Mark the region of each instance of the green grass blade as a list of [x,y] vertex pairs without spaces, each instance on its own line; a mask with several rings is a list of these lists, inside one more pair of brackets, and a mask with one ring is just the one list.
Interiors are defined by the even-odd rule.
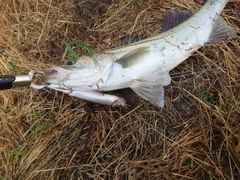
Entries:
[[83,47],[87,50],[89,54],[93,55],[95,53],[93,51],[90,47],[83,43],[78,41],[71,41],[68,43],[70,46],[74,45],[78,45]]
[[66,46],[65,53],[64,51],[63,60],[65,58],[67,51],[71,51],[69,52],[73,55],[74,59],[78,59],[79,58],[75,51],[72,49],[71,44],[64,41],[64,43]]

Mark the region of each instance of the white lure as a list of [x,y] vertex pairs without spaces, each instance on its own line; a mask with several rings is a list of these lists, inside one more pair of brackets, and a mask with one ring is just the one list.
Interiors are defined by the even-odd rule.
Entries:
[[69,94],[69,95],[89,101],[112,106],[126,106],[125,100],[117,96],[106,94],[103,92],[127,88],[131,88],[136,94],[158,107],[164,107],[164,91],[163,87],[170,84],[171,78],[168,73],[206,43],[213,43],[221,41],[226,38],[235,34],[232,28],[226,25],[223,19],[219,15],[225,6],[228,0],[208,0],[206,3],[198,12],[191,16],[188,11],[182,11],[180,12],[168,11],[165,17],[163,31],[161,34],[121,47],[109,50],[89,56],[81,56],[74,65],[56,66],[49,69],[45,72],[45,81],[43,85],[39,86],[32,84],[33,88],[39,88],[46,87]]

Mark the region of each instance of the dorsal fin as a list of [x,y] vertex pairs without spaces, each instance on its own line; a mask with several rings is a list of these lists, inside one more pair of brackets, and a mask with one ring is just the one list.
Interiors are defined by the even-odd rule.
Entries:
[[164,18],[163,27],[161,31],[162,32],[164,32],[173,28],[177,26],[191,17],[191,15],[192,15],[190,11],[184,10],[177,12],[173,10],[168,10],[165,15]]

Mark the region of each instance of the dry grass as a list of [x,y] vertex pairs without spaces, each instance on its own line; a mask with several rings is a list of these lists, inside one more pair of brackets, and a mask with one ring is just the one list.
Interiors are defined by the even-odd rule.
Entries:
[[[166,106],[162,109],[158,109],[141,100],[136,108],[123,115],[120,110],[108,107],[100,108],[94,115],[88,115],[84,110],[84,102],[60,93],[46,89],[38,91],[31,88],[19,88],[12,90],[0,92],[0,179],[123,179],[240,179],[240,70],[240,41],[239,37],[240,23],[240,4],[239,0],[233,0],[227,6],[221,15],[239,32],[237,37],[227,41],[221,46],[213,45],[203,48],[171,72],[173,80],[170,86],[166,87]],[[166,9],[188,9],[195,12],[205,2],[189,0],[155,0],[141,1],[135,0],[127,6],[126,1],[117,0],[112,3],[108,1],[99,5],[97,13],[93,16],[91,7],[82,1],[78,5],[72,0],[43,0],[39,1],[29,0],[13,1],[0,1],[0,60],[1,74],[24,74],[33,69],[43,70],[54,64],[62,64],[61,57],[64,49],[63,40],[77,40],[90,45],[97,52],[116,45],[117,39],[125,35],[138,34],[149,36],[157,34],[161,28],[162,17]],[[83,49],[78,48],[79,54],[86,53]]]

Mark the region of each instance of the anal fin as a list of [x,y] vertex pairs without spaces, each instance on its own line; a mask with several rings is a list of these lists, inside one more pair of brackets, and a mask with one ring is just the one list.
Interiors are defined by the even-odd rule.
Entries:
[[137,79],[133,80],[135,81],[135,86],[131,87],[134,92],[144,99],[148,101],[152,104],[158,107],[163,107],[164,105],[164,91],[163,86],[170,84],[171,78],[169,74],[169,72],[160,72],[154,71],[152,75],[142,77],[142,78]]
[[150,87],[146,86],[141,86],[133,88],[132,88],[134,92],[144,99],[148,101],[152,104],[158,107],[163,107],[164,105],[164,91],[163,86],[159,84],[160,85],[154,85]]

